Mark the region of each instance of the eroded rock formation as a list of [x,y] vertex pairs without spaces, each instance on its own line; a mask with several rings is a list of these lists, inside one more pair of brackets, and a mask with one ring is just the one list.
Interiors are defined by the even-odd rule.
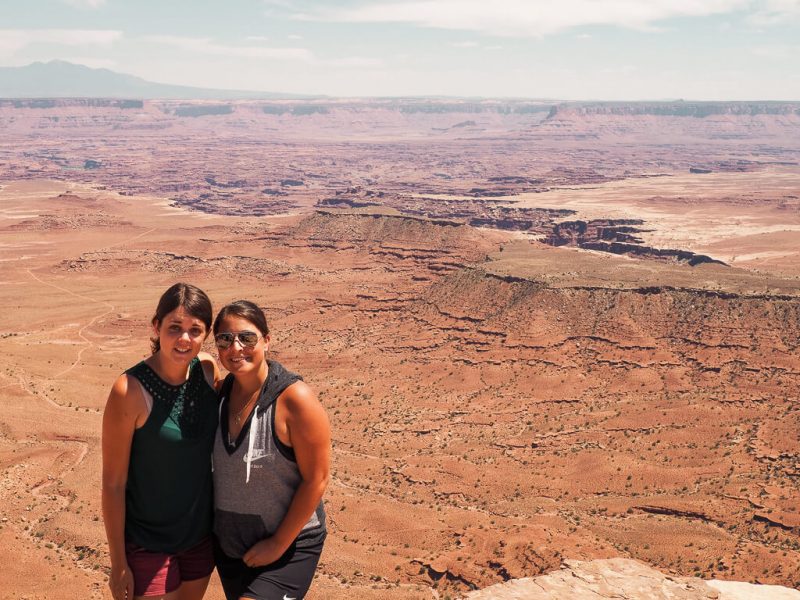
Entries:
[[465,599],[472,600],[699,600],[800,600],[800,592],[785,587],[713,580],[705,581],[697,578],[677,577],[664,574],[640,562],[626,559],[608,559],[584,562],[580,561],[566,561],[561,570],[536,577],[514,580],[492,586],[482,590],[468,593]]

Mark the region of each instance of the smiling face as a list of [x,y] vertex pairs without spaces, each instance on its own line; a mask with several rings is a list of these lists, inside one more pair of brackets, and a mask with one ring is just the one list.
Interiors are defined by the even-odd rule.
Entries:
[[257,336],[256,344],[251,347],[243,345],[238,335],[227,348],[217,347],[221,365],[235,376],[256,373],[265,366],[266,355],[269,345],[269,336],[263,336],[256,325],[244,318],[231,314],[222,319],[216,329],[216,334],[230,333],[235,334],[245,332],[249,332]]
[[208,332],[205,323],[200,319],[192,315],[183,307],[178,308],[166,314],[162,320],[153,322],[154,330],[160,345],[160,354],[164,359],[180,363],[187,364],[198,355]]

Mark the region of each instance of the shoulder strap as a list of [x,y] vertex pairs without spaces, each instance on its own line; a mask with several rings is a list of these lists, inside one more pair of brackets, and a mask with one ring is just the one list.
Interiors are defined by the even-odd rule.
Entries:
[[220,402],[223,398],[227,398],[229,400],[230,393],[234,382],[234,378],[233,374],[229,373],[225,378],[223,382],[222,386],[219,392],[219,396]]
[[199,357],[195,357],[190,367],[189,380],[194,378],[198,380],[195,384],[200,385],[205,384],[213,390],[214,388],[213,382],[209,384],[203,364]]
[[126,371],[127,374],[136,378],[142,388],[150,394],[154,398],[156,397],[159,378],[158,379],[152,369],[143,361],[141,361]]
[[185,383],[177,386],[168,383],[162,380],[156,372],[144,360],[138,363],[126,371],[127,374],[133,376],[139,381],[144,389],[152,396],[154,400],[172,400],[178,391],[183,386],[197,376],[195,373],[199,368],[201,377],[205,378],[199,359],[195,357],[190,364],[190,368],[189,377]]
[[267,379],[265,382],[261,397],[258,402],[263,410],[274,403],[283,391],[290,385],[299,380],[303,380],[301,376],[286,369],[276,361],[270,360],[268,364],[269,368]]

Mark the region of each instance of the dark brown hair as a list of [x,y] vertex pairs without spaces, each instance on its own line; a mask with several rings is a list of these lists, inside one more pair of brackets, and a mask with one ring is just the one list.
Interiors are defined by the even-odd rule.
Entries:
[[[158,327],[166,315],[178,308],[182,307],[192,316],[202,321],[205,324],[207,335],[211,329],[213,311],[211,302],[207,295],[198,287],[185,283],[176,283],[163,293],[157,306],[155,314],[152,319],[152,324]],[[151,347],[153,355],[160,350],[159,338],[151,338]]]
[[245,319],[257,327],[263,336],[269,335],[269,330],[265,314],[261,308],[254,303],[246,300],[238,300],[224,306],[219,312],[214,321],[213,328],[214,334],[218,333],[221,321],[228,316],[233,316]]

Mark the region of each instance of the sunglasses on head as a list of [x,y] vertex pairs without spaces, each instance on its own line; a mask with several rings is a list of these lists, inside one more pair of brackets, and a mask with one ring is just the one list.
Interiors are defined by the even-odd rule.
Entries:
[[220,349],[228,349],[237,339],[242,347],[251,348],[255,346],[261,336],[258,333],[250,331],[243,331],[239,332],[226,332],[214,334],[216,346]]

